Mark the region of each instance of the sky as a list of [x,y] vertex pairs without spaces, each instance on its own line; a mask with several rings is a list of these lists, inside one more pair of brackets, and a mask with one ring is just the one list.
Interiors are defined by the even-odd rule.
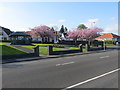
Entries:
[[29,31],[31,27],[32,28],[42,25],[46,25],[50,27],[52,27],[52,25],[55,29],[59,29],[61,26],[62,25],[66,26],[69,30],[73,30],[72,29],[77,27],[80,24],[84,24],[88,27],[94,27],[96,26],[101,28],[105,31],[102,33],[113,33],[118,34],[118,2],[0,2],[0,26],[2,26],[8,28],[13,31]]

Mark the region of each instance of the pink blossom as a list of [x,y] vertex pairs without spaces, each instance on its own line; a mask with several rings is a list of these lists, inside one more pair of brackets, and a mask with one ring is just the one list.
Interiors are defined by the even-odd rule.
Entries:
[[31,36],[34,37],[54,37],[55,35],[53,31],[47,26],[43,25],[36,27],[32,29],[31,30]]
[[67,38],[80,39],[94,39],[97,35],[98,37],[99,33],[103,31],[103,29],[96,27],[88,29],[81,29],[83,30],[77,29],[72,30],[74,31],[69,31],[68,34]]

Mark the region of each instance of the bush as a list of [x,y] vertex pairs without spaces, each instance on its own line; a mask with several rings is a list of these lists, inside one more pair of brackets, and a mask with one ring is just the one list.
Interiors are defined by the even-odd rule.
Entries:
[[114,44],[115,46],[116,41],[110,40],[105,40],[105,44],[112,44],[113,45]]
[[64,46],[55,44],[51,46],[54,46],[52,47],[60,48],[64,48]]

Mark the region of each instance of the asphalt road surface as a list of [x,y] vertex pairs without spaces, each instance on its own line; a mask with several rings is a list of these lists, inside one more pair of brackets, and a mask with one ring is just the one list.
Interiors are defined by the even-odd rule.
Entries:
[[66,90],[70,88],[118,88],[118,70],[119,72],[118,63],[118,51],[116,50],[112,50],[110,51],[98,53],[88,54],[72,56],[58,58],[52,59],[46,59],[34,61],[22,62],[6,64],[3,64],[2,69],[2,87],[5,88],[61,88],[64,90]]

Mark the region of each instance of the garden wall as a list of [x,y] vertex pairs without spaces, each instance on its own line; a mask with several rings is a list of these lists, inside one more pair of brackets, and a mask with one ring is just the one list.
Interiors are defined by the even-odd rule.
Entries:
[[64,54],[76,53],[80,52],[79,48],[78,50],[70,50],[58,51],[54,51],[53,50],[52,55],[58,55],[61,54],[59,55]]
[[2,57],[2,60],[9,59],[13,59],[20,58],[33,57],[37,55],[34,53],[27,53],[25,54],[20,54],[8,55],[4,55],[0,56]]
[[12,42],[9,40],[0,40],[0,42]]
[[9,59],[14,59],[21,58],[34,57],[39,56],[39,45],[38,45],[34,47],[34,52],[32,53],[19,54],[7,55],[1,55],[0,57],[2,57],[2,60]]
[[75,41],[77,42],[73,41],[69,41],[65,40],[67,41],[63,40],[58,42],[60,43],[58,44],[62,44],[71,45],[76,45],[83,44],[84,45],[88,43],[88,41]]
[[[88,41],[75,41],[77,42],[73,41],[69,41],[65,40],[67,41],[64,40],[63,41],[59,41],[59,45],[60,44],[72,45],[76,45],[83,44],[84,45],[89,43]],[[89,44],[92,45],[102,45],[103,43],[103,41],[100,41],[94,40],[89,42],[91,43]]]

